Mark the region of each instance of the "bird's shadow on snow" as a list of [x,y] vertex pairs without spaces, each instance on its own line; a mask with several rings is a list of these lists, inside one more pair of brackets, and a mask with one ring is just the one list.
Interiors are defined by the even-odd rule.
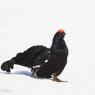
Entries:
[[[38,76],[34,74],[32,77],[32,72],[26,71],[17,71],[15,72],[8,73],[6,72],[0,72],[2,74],[14,74],[27,76],[35,79],[42,79],[40,80],[45,79],[45,78],[36,77]],[[67,83],[69,81],[61,81]],[[51,80],[53,79],[48,79]],[[57,81],[57,83],[58,83],[58,82]]]
[[[35,79],[46,79],[44,78],[36,77],[38,76],[34,74],[32,77],[32,72],[26,71],[17,71],[15,72],[8,73],[6,72],[0,72],[2,74],[14,74],[27,76]],[[61,81],[67,83],[69,81]],[[51,80],[53,79],[48,79]],[[57,83],[58,83],[58,82],[57,81]]]
[[26,71],[19,71],[12,74],[16,74],[28,76],[36,79],[42,79],[38,77],[36,77],[38,76],[34,74],[32,77],[32,72]]
[[38,77],[36,77],[38,76],[34,74],[32,77],[32,72],[26,71],[17,71],[15,72],[10,72],[12,73],[4,72],[0,72],[2,74],[15,74],[27,76],[37,79],[43,79]]

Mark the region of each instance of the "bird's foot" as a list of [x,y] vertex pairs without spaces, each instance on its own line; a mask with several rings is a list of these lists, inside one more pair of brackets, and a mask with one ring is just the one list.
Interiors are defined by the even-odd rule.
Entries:
[[65,82],[61,80],[56,77],[57,78],[53,78],[53,81],[60,82]]
[[34,65],[31,69],[32,74],[31,77],[38,71],[40,67],[36,67]]

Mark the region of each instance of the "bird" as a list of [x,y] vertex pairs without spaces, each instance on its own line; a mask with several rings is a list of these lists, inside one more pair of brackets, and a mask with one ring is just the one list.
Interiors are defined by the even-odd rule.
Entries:
[[38,77],[47,78],[53,78],[53,80],[59,82],[63,82],[61,80],[57,78],[61,73],[64,69],[67,63],[68,52],[68,48],[64,39],[65,35],[66,34],[64,30],[60,29],[60,31],[59,29],[55,35],[54,35],[51,47],[50,46],[51,56],[50,58],[46,64],[42,65],[36,73]]
[[61,29],[57,31],[57,34],[56,32],[53,38],[52,43],[52,44],[50,48],[45,47],[47,46],[39,45],[33,46],[29,48],[23,52],[18,53],[17,55],[9,60],[6,61],[2,63],[1,68],[4,71],[9,72],[7,73],[11,72],[11,69],[13,69],[15,64],[23,66],[30,68],[31,68],[32,76],[35,74],[38,76],[36,77],[44,78],[48,78],[46,79],[53,78],[53,81],[62,82],[58,77],[64,69],[67,63],[68,52],[68,48],[66,44],[64,39],[65,35],[66,34],[64,30]]

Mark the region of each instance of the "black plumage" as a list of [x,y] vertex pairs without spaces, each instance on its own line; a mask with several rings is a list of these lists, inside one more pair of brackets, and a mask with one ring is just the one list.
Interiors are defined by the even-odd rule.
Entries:
[[48,62],[41,67],[37,72],[36,74],[40,77],[46,78],[50,78],[53,74],[54,77],[58,77],[56,76],[60,75],[64,68],[67,63],[68,49],[66,44],[63,38],[64,38],[65,34],[65,32],[62,32],[58,31],[55,35],[53,39],[52,45],[50,49],[51,53],[51,57]]
[[1,65],[1,69],[4,71],[10,72],[11,70],[12,68],[13,70],[14,64],[15,64],[23,66],[28,67],[34,70],[36,69],[33,69],[33,66],[40,65],[40,66],[44,64],[46,59],[49,59],[50,58],[49,49],[47,47],[40,45],[36,45],[38,46],[33,46],[25,51],[21,53],[19,53],[15,56],[17,57],[14,57],[10,60],[6,61]]

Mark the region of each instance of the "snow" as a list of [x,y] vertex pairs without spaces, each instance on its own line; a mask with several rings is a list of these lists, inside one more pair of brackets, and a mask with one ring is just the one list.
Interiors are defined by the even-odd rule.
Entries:
[[57,95],[58,94],[62,94],[64,89],[67,84],[68,83],[58,83],[53,81],[49,79],[40,79],[35,76],[33,77],[31,77],[31,73],[29,69],[25,67],[15,66],[15,69],[13,70],[12,71],[10,74],[2,72],[1,70],[0,73],[0,78],[1,76],[0,81],[1,81],[0,86],[0,95],[6,94],[7,95],[23,95],[30,94],[28,95],[32,94],[36,95],[47,94],[45,95],[53,94]]
[[95,7],[94,0],[40,0],[26,0],[0,0],[0,65],[5,61],[15,56],[18,52],[22,52],[31,46],[41,44],[50,47],[54,33],[60,28],[64,28],[67,34],[65,39],[69,49],[69,52],[68,63],[66,67],[62,73],[59,77],[61,79],[69,82],[63,82],[59,83],[55,82],[50,79],[40,79],[35,76],[31,78],[31,74],[32,74],[30,69],[22,66],[15,65],[13,70],[9,73],[3,72],[5,71],[0,70],[0,95],[95,95],[95,62],[94,58],[95,54],[95,22]]

